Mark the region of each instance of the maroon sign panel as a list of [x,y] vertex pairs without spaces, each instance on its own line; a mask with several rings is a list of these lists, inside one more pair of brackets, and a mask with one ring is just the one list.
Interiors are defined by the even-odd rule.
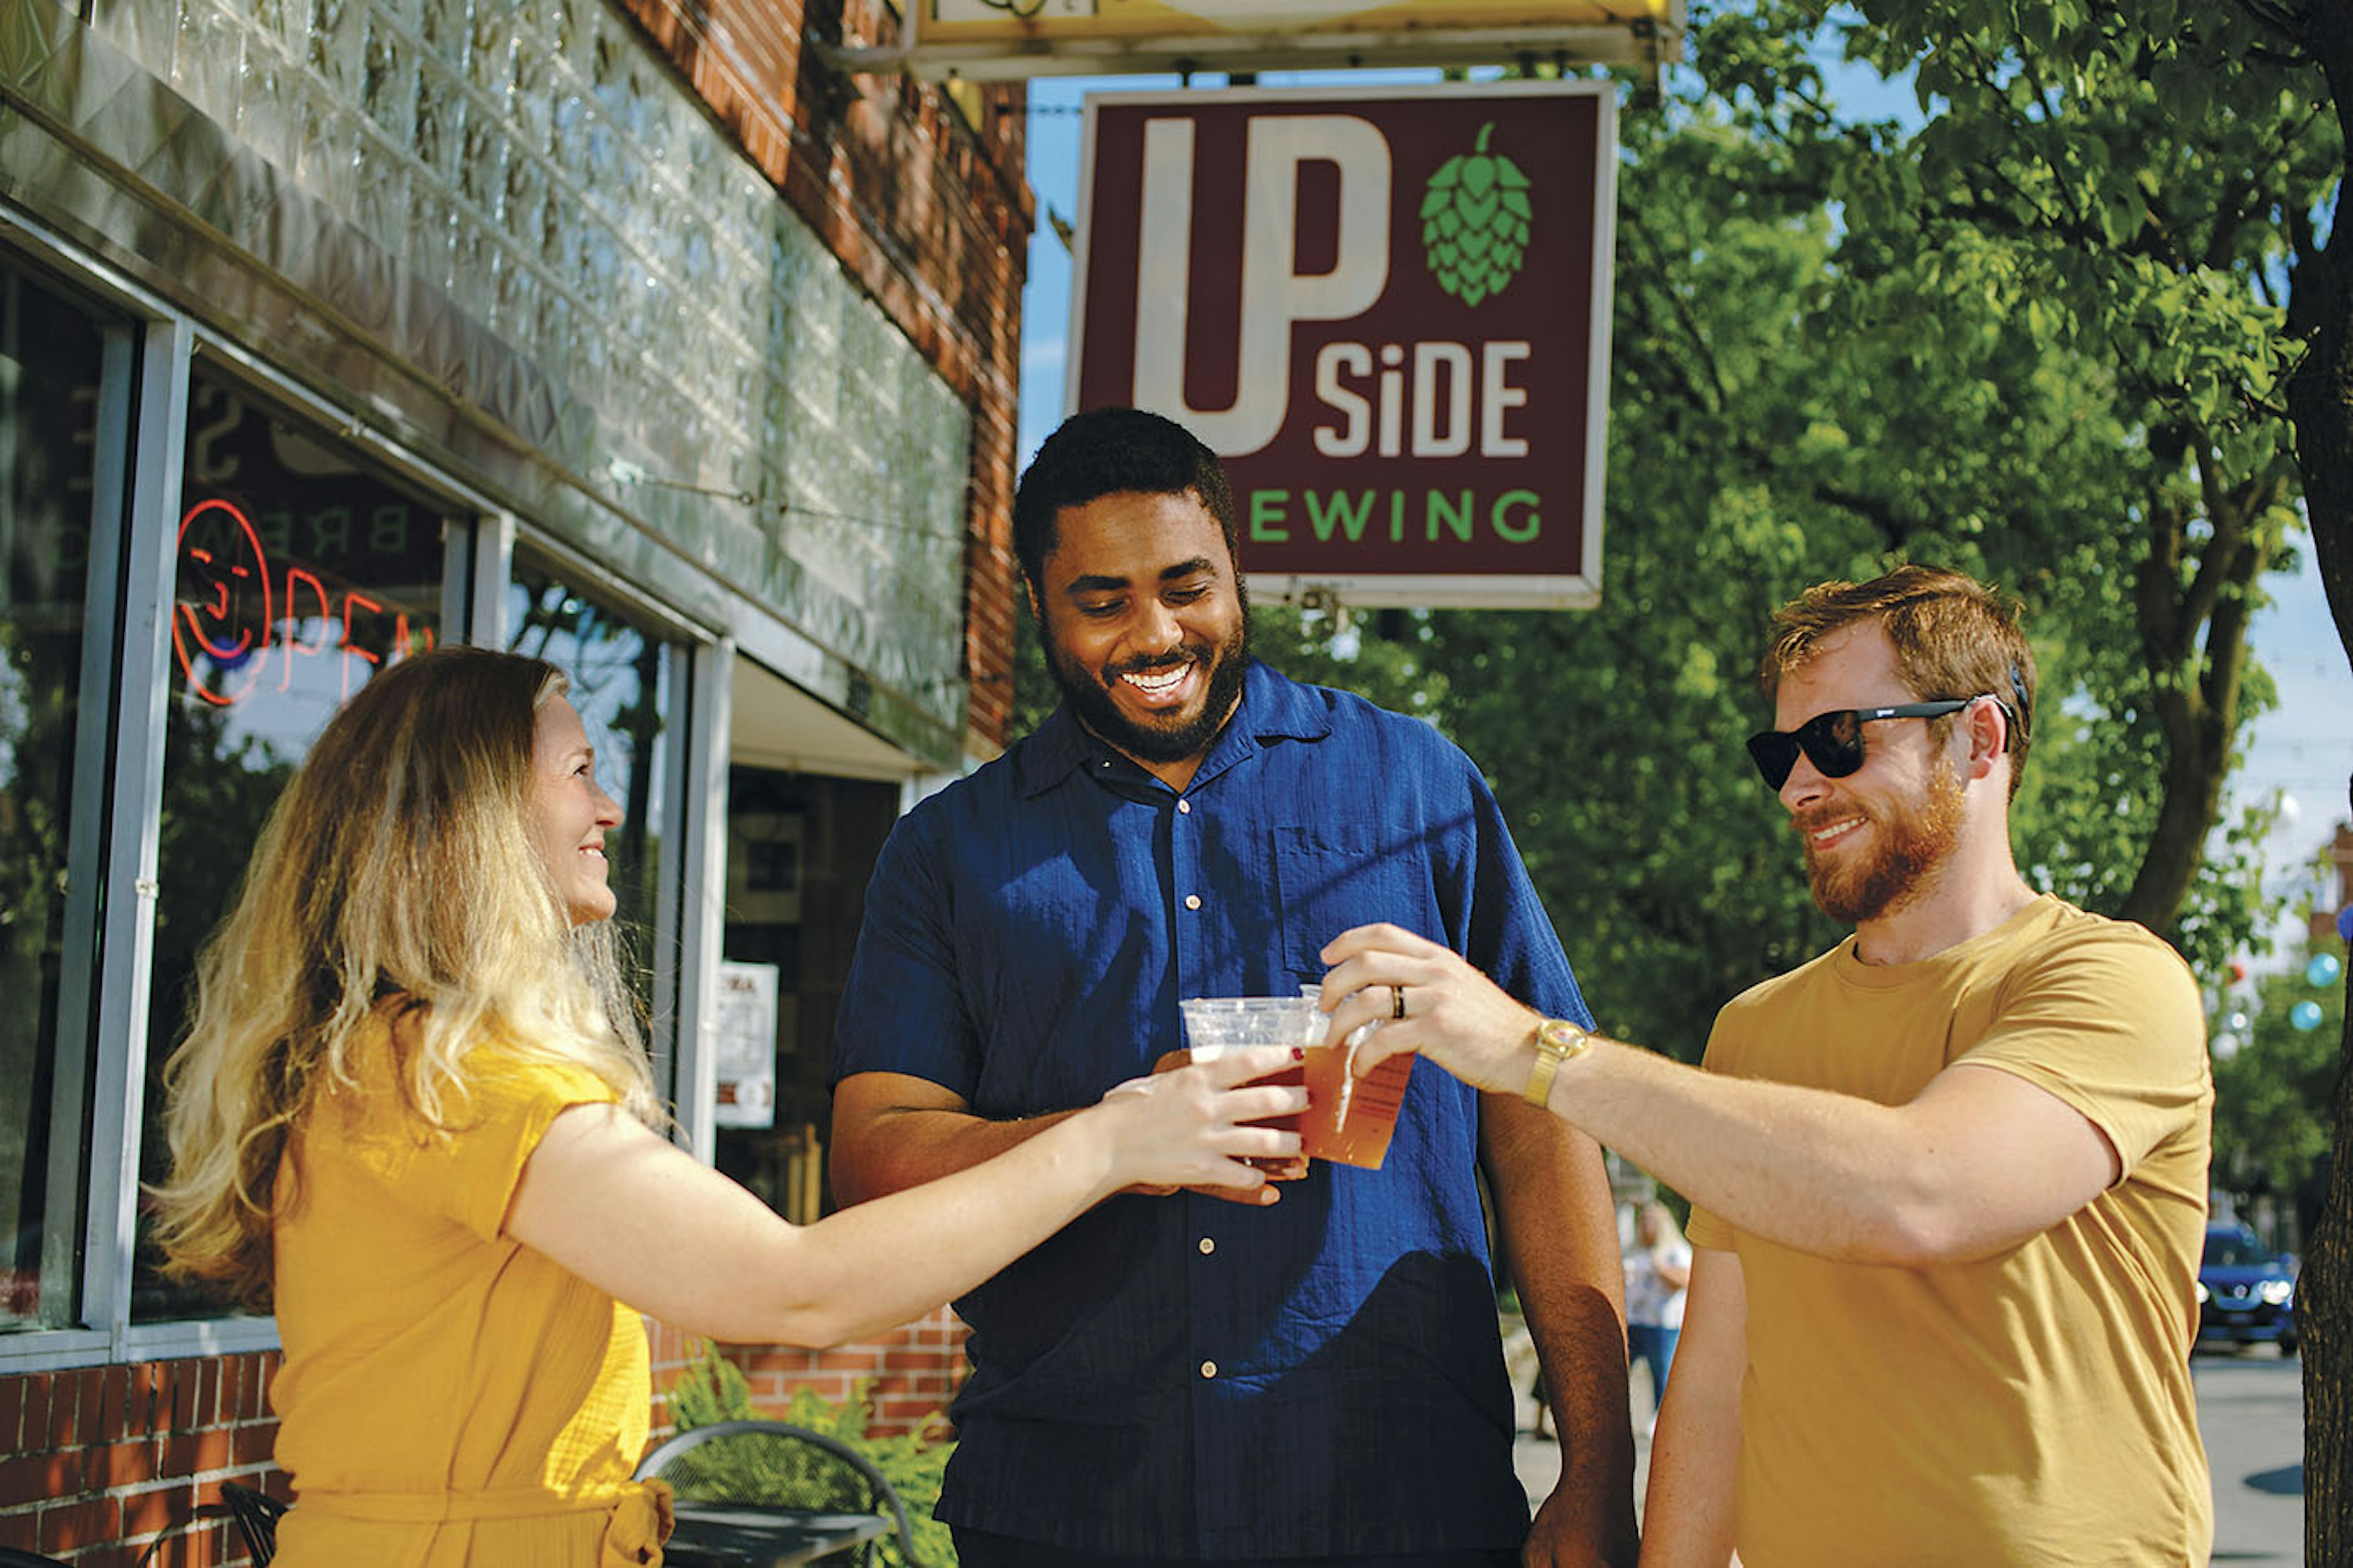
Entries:
[[1333,91],[1231,90],[1091,98],[1068,403],[1073,410],[1128,404],[1185,423],[1226,460],[1240,515],[1243,567],[1261,594],[1323,587],[1362,605],[1584,605],[1597,601],[1614,172],[1614,101],[1606,84],[1514,82]]

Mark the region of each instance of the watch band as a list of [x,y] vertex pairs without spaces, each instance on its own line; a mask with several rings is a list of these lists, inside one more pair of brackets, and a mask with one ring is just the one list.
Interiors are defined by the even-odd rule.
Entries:
[[1523,1098],[1537,1106],[1547,1106],[1552,1084],[1561,1064],[1591,1050],[1591,1035],[1584,1027],[1566,1019],[1547,1019],[1538,1025],[1535,1040],[1536,1054]]

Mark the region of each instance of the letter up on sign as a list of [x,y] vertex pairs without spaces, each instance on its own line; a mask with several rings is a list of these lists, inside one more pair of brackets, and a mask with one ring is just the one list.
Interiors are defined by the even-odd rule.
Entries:
[[[1190,119],[1153,119],[1144,128],[1134,403],[1186,423],[1212,449],[1229,458],[1260,451],[1281,432],[1287,413],[1293,324],[1302,321],[1344,320],[1376,304],[1387,285],[1391,163],[1387,140],[1371,122],[1351,115],[1292,115],[1254,117],[1247,132],[1238,388],[1228,410],[1198,410],[1186,400],[1185,350],[1189,307],[1194,127]],[[1296,270],[1299,165],[1318,161],[1334,163],[1339,174],[1337,260],[1328,273],[1303,275]]]

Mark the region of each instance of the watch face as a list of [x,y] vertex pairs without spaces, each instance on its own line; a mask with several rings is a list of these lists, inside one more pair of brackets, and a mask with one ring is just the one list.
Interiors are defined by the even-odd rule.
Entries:
[[1546,1020],[1539,1031],[1541,1039],[1547,1045],[1564,1053],[1572,1052],[1579,1047],[1586,1034],[1582,1027],[1566,1020]]

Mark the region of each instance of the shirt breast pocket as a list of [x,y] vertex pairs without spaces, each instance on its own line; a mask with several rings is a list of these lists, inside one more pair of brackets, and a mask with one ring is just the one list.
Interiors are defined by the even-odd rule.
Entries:
[[1385,921],[1443,943],[1447,939],[1440,921],[1426,847],[1408,830],[1368,822],[1272,827],[1272,857],[1286,965],[1300,981],[1319,981],[1325,969],[1320,949],[1348,929]]

